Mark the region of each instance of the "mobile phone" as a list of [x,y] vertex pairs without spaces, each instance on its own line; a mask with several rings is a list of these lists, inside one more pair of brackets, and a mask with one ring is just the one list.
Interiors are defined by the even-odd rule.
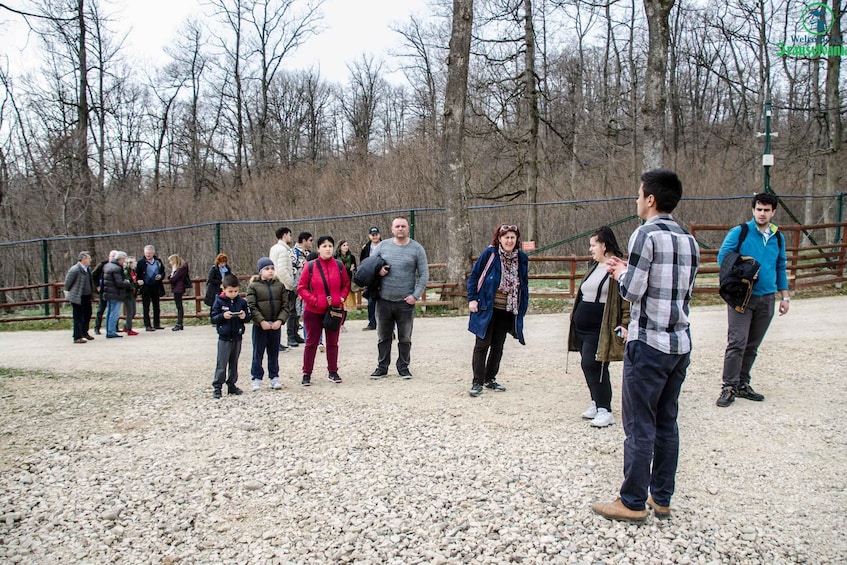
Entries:
[[623,337],[623,330],[622,328],[618,328],[615,332],[616,335],[621,338]]
[[241,314],[241,311],[230,311],[230,314],[234,316],[237,316]]

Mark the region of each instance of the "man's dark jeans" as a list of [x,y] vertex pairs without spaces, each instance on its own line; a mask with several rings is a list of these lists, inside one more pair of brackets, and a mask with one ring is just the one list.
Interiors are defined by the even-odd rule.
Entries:
[[91,295],[82,295],[81,305],[71,304],[73,317],[73,336],[74,340],[85,338],[88,334],[89,326],[91,318],[92,308],[92,299]]
[[758,348],[762,342],[772,320],[775,308],[775,298],[773,294],[759,296],[751,296],[744,313],[739,313],[727,305],[728,313],[728,337],[723,368],[723,385],[737,387],[745,385],[749,385],[751,381],[750,372],[757,356]]
[[391,362],[391,354],[392,336],[396,322],[398,343],[398,356],[396,366],[398,371],[408,370],[410,362],[411,340],[415,310],[415,306],[402,301],[390,301],[379,299],[376,306],[376,311],[378,342],[378,369],[386,372]]
[[622,384],[622,419],[626,437],[624,443],[624,480],[620,490],[621,501],[630,510],[644,510],[649,489],[657,504],[668,507],[674,492],[679,450],[679,437],[677,421],[679,395],[690,360],[690,353],[678,355],[665,354],[639,341],[631,341],[626,344]]
[[[141,288],[143,315],[143,321],[145,328],[161,326],[160,319],[160,302],[159,289],[157,285],[148,286],[144,284]],[[152,324],[150,313],[152,304]]]

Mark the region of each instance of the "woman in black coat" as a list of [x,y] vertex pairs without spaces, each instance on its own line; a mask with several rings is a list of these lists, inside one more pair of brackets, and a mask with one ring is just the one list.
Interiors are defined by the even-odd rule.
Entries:
[[215,259],[215,263],[211,268],[207,277],[206,292],[204,299],[204,303],[210,307],[214,304],[215,299],[217,295],[221,294],[222,288],[222,279],[227,273],[236,274],[228,267],[228,256],[223,253],[219,253]]

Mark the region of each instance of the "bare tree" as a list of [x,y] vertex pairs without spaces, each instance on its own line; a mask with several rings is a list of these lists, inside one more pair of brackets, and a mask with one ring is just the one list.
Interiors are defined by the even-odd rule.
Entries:
[[[446,209],[446,231],[451,234],[454,245],[450,245],[447,260],[447,280],[457,282],[461,291],[466,281],[467,266],[472,254],[468,209],[466,169],[464,163],[464,134],[471,38],[473,25],[473,0],[453,0],[453,18],[443,119],[442,146],[442,160],[440,170],[441,190]],[[463,302],[461,296],[454,296],[453,300],[456,306]]]
[[648,48],[647,67],[645,75],[645,94],[642,108],[643,126],[643,145],[642,162],[645,170],[660,167],[664,164],[665,111],[667,95],[666,91],[668,51],[670,33],[669,26],[669,15],[675,0],[643,0],[648,26]]
[[351,73],[349,84],[340,101],[346,118],[352,130],[352,137],[351,141],[354,155],[359,159],[363,160],[367,158],[377,116],[376,111],[385,90],[385,82],[382,76],[382,63],[375,61],[373,57],[363,56],[353,64],[348,64],[348,69]]

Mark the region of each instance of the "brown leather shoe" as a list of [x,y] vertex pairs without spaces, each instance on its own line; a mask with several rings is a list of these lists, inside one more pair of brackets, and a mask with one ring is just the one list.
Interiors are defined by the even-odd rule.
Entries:
[[648,495],[647,504],[653,511],[655,516],[659,519],[669,519],[671,516],[671,508],[668,506],[662,506],[656,503],[652,496],[653,495]]
[[86,339],[82,338],[81,338],[74,340],[73,344],[83,344],[88,343]]
[[640,511],[632,510],[624,506],[619,497],[612,502],[606,503],[599,502],[592,504],[591,508],[596,513],[609,520],[623,521],[638,524],[645,523],[649,512],[645,509]]

